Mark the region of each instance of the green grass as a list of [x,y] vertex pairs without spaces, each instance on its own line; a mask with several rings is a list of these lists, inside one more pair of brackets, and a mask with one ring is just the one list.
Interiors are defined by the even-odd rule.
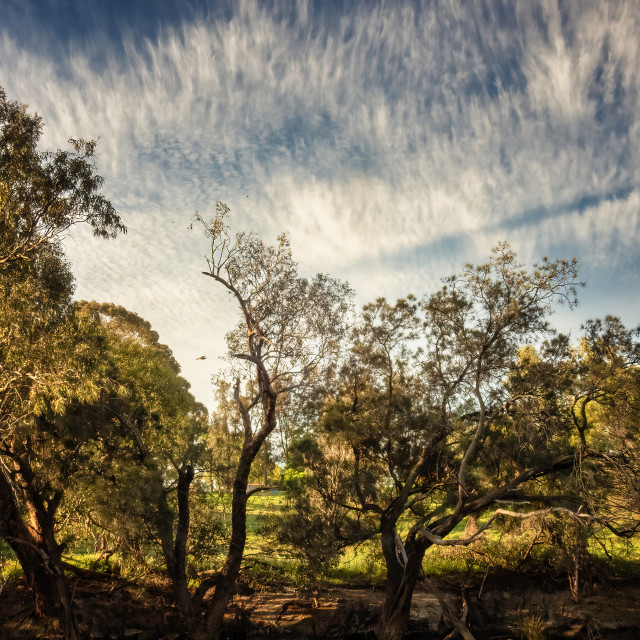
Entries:
[[376,537],[360,545],[346,549],[341,556],[336,566],[332,567],[326,580],[329,584],[337,586],[344,584],[356,586],[381,586],[385,581],[386,571],[380,547],[380,537]]
[[626,539],[615,536],[611,531],[606,531],[599,535],[599,542],[595,540],[590,540],[588,546],[590,554],[604,564],[610,567],[613,574],[617,577],[629,579],[640,579],[640,539]]
[[12,582],[23,575],[22,569],[18,561],[14,559],[4,558],[0,558],[0,592],[4,585]]
[[[431,576],[460,576],[481,575],[488,571],[501,570],[532,572],[551,571],[562,577],[558,550],[550,546],[548,536],[543,543],[529,548],[534,538],[534,528],[504,530],[494,526],[478,541],[469,546],[433,546],[428,549],[424,562],[424,571]],[[275,515],[289,508],[285,491],[255,493],[247,503],[247,540],[243,573],[255,588],[279,588],[286,584],[308,586],[310,571],[292,549],[284,548],[265,532],[263,526],[266,517]],[[386,571],[381,552],[379,535],[370,540],[345,550],[324,576],[314,576],[327,585],[375,586],[384,583]],[[640,539],[624,540],[607,531],[599,534],[600,542],[590,539],[588,548],[597,569],[608,576],[630,579],[640,579]],[[140,566],[134,558],[115,554],[108,561],[95,564],[100,555],[93,552],[93,544],[85,543],[77,545],[65,558],[78,567],[98,570],[115,569],[125,576],[138,577],[162,568],[163,560],[157,547],[151,545],[146,553],[146,566]],[[198,571],[216,569],[222,564],[226,550],[226,536],[229,532],[231,516],[230,497],[214,493],[205,498],[222,518],[226,528],[218,548],[194,567],[191,575],[196,585]],[[9,548],[0,546],[0,585],[20,575],[20,568]],[[470,533],[463,521],[450,535],[450,539],[465,537]],[[400,535],[407,531],[411,521],[400,522]],[[476,526],[483,526],[480,519]]]
[[256,538],[262,535],[262,520],[264,517],[276,514],[286,508],[286,493],[281,491],[271,492],[262,492],[252,495],[247,502],[247,523],[248,543],[255,542],[252,538]]
[[[497,525],[488,529],[480,539],[469,546],[444,546],[434,545],[428,549],[424,561],[424,571],[431,576],[459,576],[482,575],[488,570],[531,571],[554,571],[561,575],[563,571],[558,564],[558,551],[551,546],[548,538],[534,539],[535,531],[531,528],[514,528],[505,530]],[[276,494],[257,494],[248,501],[248,525],[247,558],[253,557],[287,570],[294,582],[300,571],[300,562],[291,558],[292,550],[283,549],[261,531],[261,518],[288,508],[284,491]],[[386,572],[381,552],[379,535],[365,543],[345,550],[335,565],[330,568],[324,579],[327,584],[374,585],[383,583]],[[591,538],[588,549],[599,568],[612,577],[629,578],[640,578],[640,539],[630,541],[619,538],[607,531],[599,534],[600,544]],[[447,539],[458,539],[471,535],[464,520],[453,530]],[[399,524],[400,535],[404,534],[412,523],[408,520]],[[480,517],[475,525],[480,528],[487,519]],[[532,542],[536,543],[529,549]]]

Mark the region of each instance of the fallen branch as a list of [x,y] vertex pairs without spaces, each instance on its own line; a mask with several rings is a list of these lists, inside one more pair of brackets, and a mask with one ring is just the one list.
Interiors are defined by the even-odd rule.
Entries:
[[483,526],[470,537],[462,539],[455,539],[445,540],[437,536],[424,527],[418,534],[430,542],[442,546],[466,546],[479,539],[493,522],[501,515],[526,519],[537,516],[553,513],[567,513],[577,521],[590,520],[599,521],[596,517],[586,513],[582,513],[563,507],[552,507],[524,513],[501,509],[497,509]]
[[438,600],[444,616],[454,630],[452,633],[447,636],[445,640],[454,638],[457,632],[465,640],[477,640],[466,626],[466,620],[468,613],[468,606],[465,599],[463,607],[462,617],[459,619],[451,606],[446,601],[440,592],[430,580],[424,578],[424,584]]
[[264,491],[270,491],[276,489],[275,487],[263,486],[249,490],[251,491],[247,491],[246,496],[247,499],[253,495],[259,492]]
[[62,560],[61,564],[63,569],[71,571],[80,577],[90,579],[105,581],[110,581],[114,579],[125,580],[110,573],[105,573],[79,567]]

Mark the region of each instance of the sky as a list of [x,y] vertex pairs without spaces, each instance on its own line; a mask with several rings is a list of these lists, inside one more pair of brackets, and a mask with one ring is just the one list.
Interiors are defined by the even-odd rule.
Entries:
[[192,221],[197,210],[205,219],[213,215],[217,199],[230,205],[233,230],[254,230],[271,243],[282,230],[290,234],[293,252],[304,274],[323,272],[350,282],[359,305],[383,295],[391,300],[413,293],[419,297],[438,289],[442,277],[459,271],[466,262],[484,262],[497,241],[509,241],[525,264],[549,258],[578,258],[585,283],[577,310],[559,308],[553,322],[576,337],[584,320],[612,313],[634,327],[640,320],[640,3],[630,1],[337,1],[3,0],[0,30],[0,82],[9,97],[27,104],[44,119],[43,147],[65,148],[70,137],[98,140],[98,171],[105,179],[104,189],[128,227],[128,235],[109,241],[94,239],[87,229],[76,228],[64,243],[77,281],[76,298],[119,303],[149,320],[179,361],[197,399],[213,407],[211,377],[221,365],[225,333],[235,325],[239,314],[218,284],[200,273],[206,268],[207,240]]

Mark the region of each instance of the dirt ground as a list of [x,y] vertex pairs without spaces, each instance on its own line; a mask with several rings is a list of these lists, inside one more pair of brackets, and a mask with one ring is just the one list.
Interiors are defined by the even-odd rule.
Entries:
[[[537,580],[504,576],[491,578],[483,584],[464,585],[445,581],[437,585],[446,600],[459,612],[466,603],[469,625],[477,640],[505,640],[526,637],[522,631],[533,626],[543,630],[545,639],[555,638],[636,640],[640,638],[640,586],[636,583],[612,582],[591,586],[590,591],[575,604],[568,590]],[[286,638],[297,639],[342,638],[351,640],[372,638],[383,596],[379,589],[325,589],[303,593],[287,588],[274,592],[252,591],[246,587],[232,600],[226,620],[225,636],[228,640],[243,638]],[[122,580],[96,581],[77,579],[71,584],[83,636],[92,640],[180,640],[185,637],[179,616],[167,596],[167,584],[160,580],[142,587]],[[56,639],[61,637],[54,627],[35,620],[30,594],[23,582],[18,582],[6,587],[0,595],[0,640],[24,640],[32,638]],[[451,629],[444,620],[439,602],[431,592],[421,588],[414,595],[409,640],[443,639]]]

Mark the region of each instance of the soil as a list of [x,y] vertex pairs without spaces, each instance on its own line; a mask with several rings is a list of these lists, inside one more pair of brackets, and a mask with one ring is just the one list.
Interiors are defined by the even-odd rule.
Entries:
[[[637,640],[640,636],[640,584],[614,581],[592,585],[578,603],[574,602],[569,591],[557,583],[515,575],[494,577],[465,585],[454,581],[440,581],[437,587],[456,611],[467,611],[467,623],[478,640],[506,640],[527,637],[523,633],[527,626],[543,630],[539,637],[551,640],[555,638]],[[242,585],[228,610],[224,637],[229,640],[243,638],[279,638],[301,639],[342,638],[350,640],[372,639],[383,595],[380,589],[326,589],[303,593],[287,587],[277,592],[253,591]],[[179,615],[171,604],[167,583],[161,579],[142,586],[119,579],[103,581],[75,578],[71,583],[82,633],[89,640],[180,640],[186,638]],[[52,624],[36,620],[30,594],[24,583],[19,580],[6,587],[0,594],[0,640],[57,639],[62,637]],[[414,597],[408,640],[442,639],[452,630],[444,619],[437,598],[430,592],[419,588]]]

